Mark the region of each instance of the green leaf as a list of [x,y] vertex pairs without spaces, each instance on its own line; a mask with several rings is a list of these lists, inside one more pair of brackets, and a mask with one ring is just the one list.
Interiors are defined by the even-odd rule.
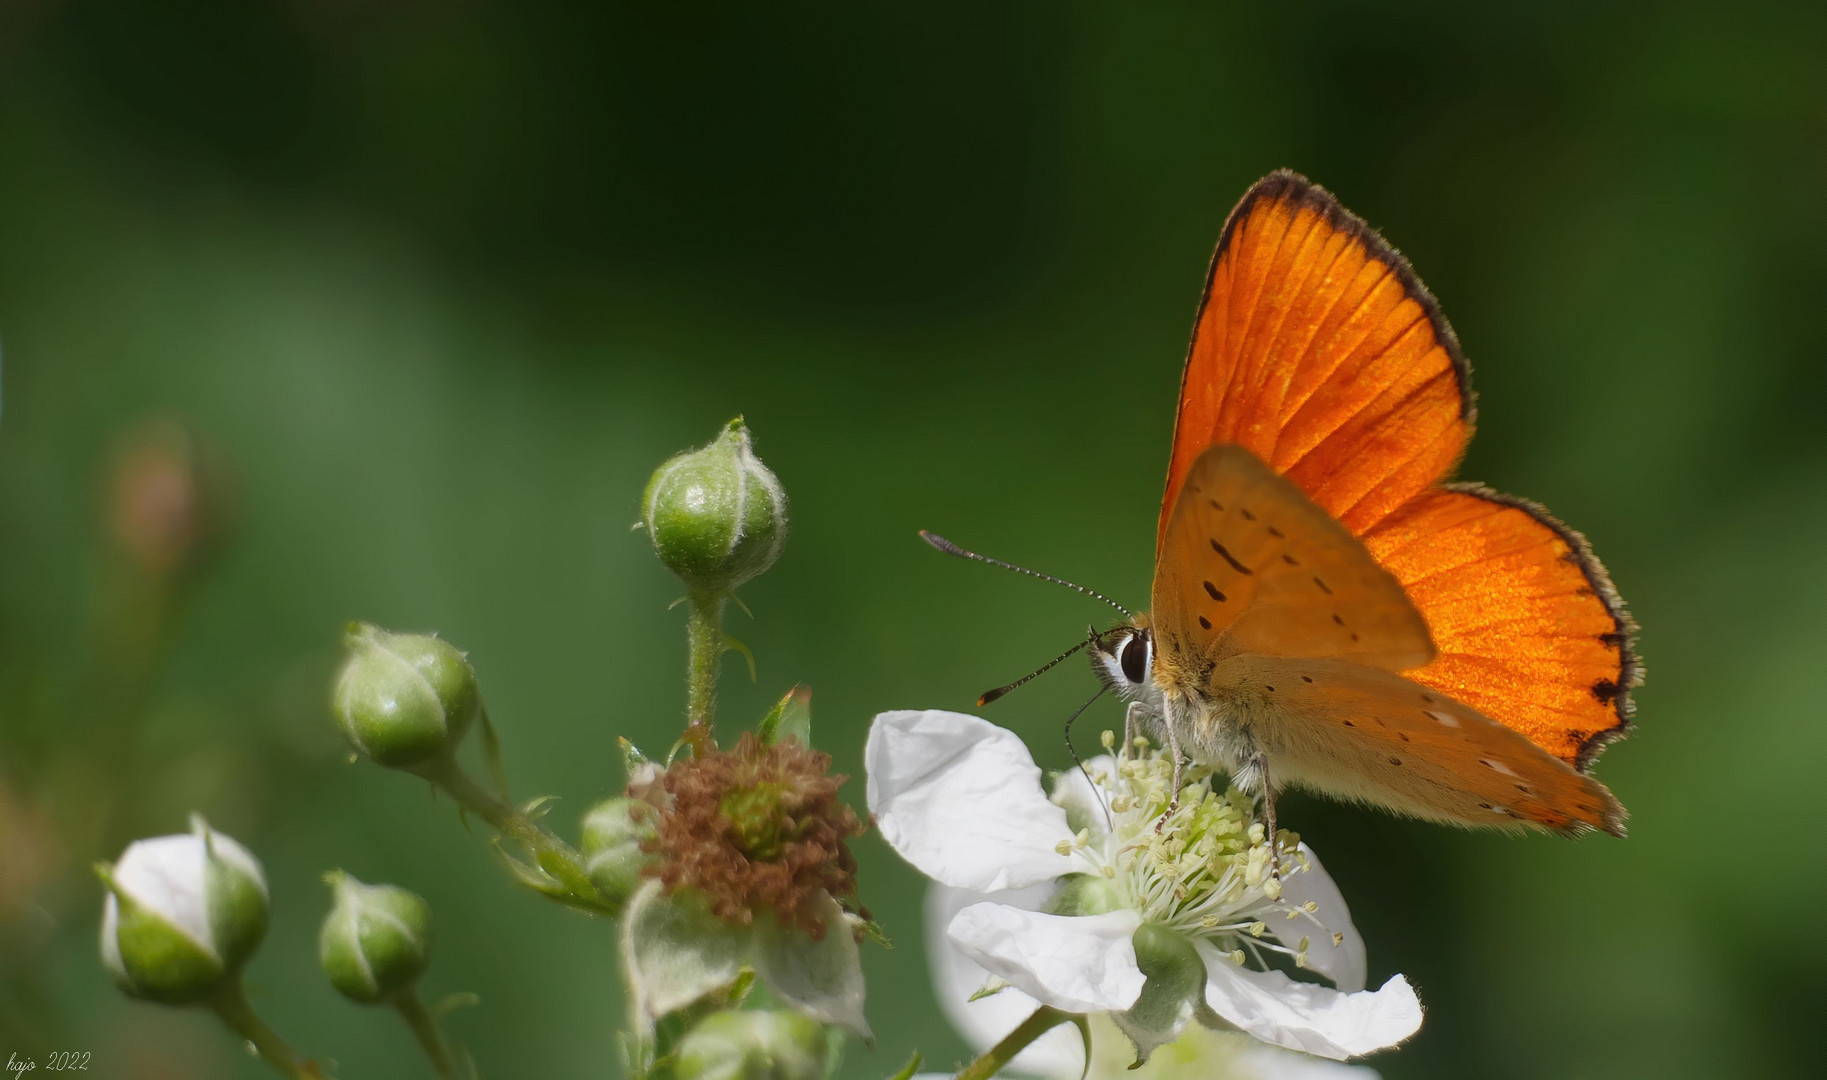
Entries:
[[757,669],[754,654],[748,645],[732,635],[724,633],[723,637],[725,648],[730,651],[735,651],[739,653],[745,658],[752,683],[757,681]]
[[898,1071],[887,1079],[889,1080],[910,1080],[917,1072],[923,1061],[922,1055],[916,1050],[912,1054],[907,1063]]
[[565,892],[563,885],[537,866],[523,861],[509,853],[497,837],[492,843],[497,856],[520,884],[550,897],[558,898]]
[[1137,1055],[1135,1067],[1145,1064],[1154,1050],[1176,1038],[1190,1019],[1196,1003],[1202,1000],[1206,976],[1204,962],[1188,939],[1176,931],[1146,923],[1133,935],[1137,964],[1147,979],[1135,1004],[1126,1011],[1109,1015],[1134,1045]]
[[777,702],[758,726],[757,734],[764,745],[772,745],[786,738],[797,738],[802,745],[810,747],[810,690],[802,684],[796,686]]
[[967,1002],[973,1002],[996,995],[1009,987],[1009,983],[999,978],[992,976],[986,984],[974,992],[967,998]]
[[630,782],[645,767],[653,764],[649,758],[633,743],[625,737],[618,737],[617,742],[625,777]]
[[876,921],[857,919],[854,924],[867,940],[885,949],[891,950],[895,947],[892,941],[886,934],[884,929]]
[[499,739],[485,706],[479,715],[483,754],[486,766],[502,800],[511,802]]

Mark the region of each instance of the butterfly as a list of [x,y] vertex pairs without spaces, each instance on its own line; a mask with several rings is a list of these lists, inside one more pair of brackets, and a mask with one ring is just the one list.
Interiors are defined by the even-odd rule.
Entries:
[[1535,503],[1448,478],[1472,435],[1475,410],[1468,366],[1452,328],[1405,258],[1327,191],[1292,171],[1277,171],[1253,185],[1229,215],[1212,261],[1186,361],[1158,530],[1151,610],[1088,639],[1093,667],[1106,686],[1128,701],[1130,723],[1165,736],[1174,758],[1225,769],[1240,788],[1262,796],[1269,836],[1275,836],[1275,795],[1290,785],[1450,825],[1624,834],[1625,809],[1589,771],[1601,748],[1627,733],[1642,668],[1633,648],[1635,624],[1587,542]]

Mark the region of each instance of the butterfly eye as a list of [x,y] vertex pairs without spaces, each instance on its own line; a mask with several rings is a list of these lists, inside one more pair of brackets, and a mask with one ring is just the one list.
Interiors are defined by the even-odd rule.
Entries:
[[1146,636],[1142,634],[1135,634],[1128,638],[1120,649],[1119,662],[1124,675],[1131,683],[1138,684],[1144,682],[1148,674],[1149,646]]

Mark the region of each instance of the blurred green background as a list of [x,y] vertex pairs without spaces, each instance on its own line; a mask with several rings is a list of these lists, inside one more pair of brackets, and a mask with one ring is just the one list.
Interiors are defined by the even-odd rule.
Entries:
[[[915,538],[921,526],[1143,604],[1181,356],[1210,247],[1229,206],[1259,174],[1286,164],[1328,185],[1414,259],[1474,358],[1483,423],[1461,475],[1541,500],[1591,537],[1645,628],[1638,730],[1598,770],[1633,812],[1628,841],[1517,839],[1454,832],[1296,797],[1283,810],[1339,878],[1370,944],[1373,976],[1407,972],[1431,1009],[1419,1038],[1374,1062],[1388,1077],[1704,1077],[1809,1073],[1827,947],[1819,790],[1827,468],[1821,291],[1827,283],[1827,8],[1741,5],[1281,5],[621,6],[584,15],[480,3],[18,3],[0,5],[0,879],[0,1054],[89,1049],[101,1077],[260,1077],[207,1017],[124,1001],[96,962],[97,860],[198,810],[264,857],[276,898],[273,931],[248,976],[274,1025],[355,1080],[424,1072],[396,1018],[338,1000],[313,961],[325,868],[408,885],[432,901],[440,940],[425,991],[482,994],[449,1023],[490,1077],[613,1076],[619,1003],[610,931],[520,892],[422,784],[347,760],[325,710],[340,628],[351,617],[446,634],[477,663],[517,792],[558,794],[562,827],[620,782],[615,736],[661,747],[681,721],[684,643],[675,585],[630,527],[648,471],[741,412],[794,500],[793,538],[730,627],[756,648],[760,682],[727,665],[723,725],[746,723],[796,680],[813,686],[815,730],[862,802],[861,747],[869,717],[886,707],[957,706],[1049,657],[1109,614],[1080,597],[936,556]],[[963,1059],[924,978],[917,878],[874,836],[861,841],[863,895],[900,946],[867,955],[876,1052],[853,1051],[845,1075],[887,1075],[917,1044],[938,1067]],[[1075,664],[993,707],[1053,767],[1067,762],[1058,724],[1093,684]]]

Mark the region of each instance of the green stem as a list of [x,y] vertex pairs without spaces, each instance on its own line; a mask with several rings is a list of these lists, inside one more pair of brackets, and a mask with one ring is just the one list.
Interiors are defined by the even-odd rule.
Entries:
[[456,1080],[457,1074],[434,1016],[425,1008],[414,987],[409,986],[392,999],[392,1003],[406,1021],[440,1077],[444,1080]]
[[721,625],[728,594],[703,595],[694,594],[689,601],[688,631],[688,724],[684,737],[696,756],[703,756],[715,749],[713,729],[719,661],[727,646]]
[[1076,1016],[1043,1004],[1013,1031],[988,1051],[956,1074],[954,1080],[987,1080],[1009,1064],[1013,1058],[1041,1035],[1061,1023],[1072,1021]]
[[563,891],[546,894],[571,906],[601,914],[618,914],[622,906],[604,895],[590,880],[583,854],[517,808],[480,785],[467,775],[449,754],[410,769],[445,790],[464,807],[533,856],[539,868],[558,882]]
[[226,980],[208,1003],[229,1028],[254,1047],[259,1056],[282,1074],[295,1080],[314,1080],[320,1075],[315,1068],[299,1061],[287,1043],[256,1014],[247,999],[241,981],[237,975]]

